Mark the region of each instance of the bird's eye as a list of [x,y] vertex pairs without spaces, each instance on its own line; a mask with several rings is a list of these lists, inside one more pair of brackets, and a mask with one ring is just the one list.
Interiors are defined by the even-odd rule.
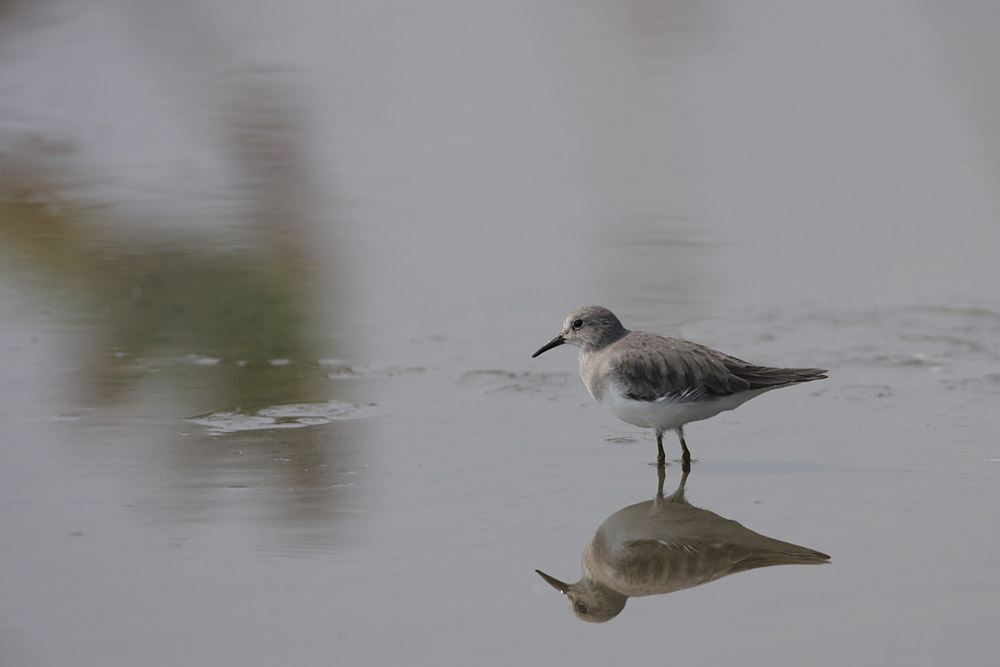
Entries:
[[584,323],[585,322],[581,319],[575,319],[572,323],[572,328],[576,330],[577,330],[583,327]]
[[575,606],[577,613],[581,615],[587,615],[589,612],[589,608],[585,603],[578,601]]

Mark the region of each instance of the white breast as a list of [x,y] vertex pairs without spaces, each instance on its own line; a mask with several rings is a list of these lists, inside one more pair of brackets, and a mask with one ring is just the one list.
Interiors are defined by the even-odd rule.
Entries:
[[657,429],[665,431],[677,428],[687,423],[710,418],[724,411],[731,410],[768,389],[763,389],[745,392],[721,398],[705,398],[698,400],[686,400],[666,397],[653,401],[640,401],[627,398],[619,387],[614,387],[597,400],[600,404],[619,419],[640,427]]

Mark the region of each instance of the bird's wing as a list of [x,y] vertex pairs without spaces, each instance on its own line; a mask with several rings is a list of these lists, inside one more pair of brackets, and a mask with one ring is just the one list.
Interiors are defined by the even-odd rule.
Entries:
[[750,382],[733,372],[734,367],[751,366],[745,362],[692,342],[679,339],[669,339],[670,346],[659,344],[641,345],[644,339],[651,343],[663,337],[644,334],[632,341],[633,345],[620,351],[617,361],[617,370],[623,385],[630,388],[628,396],[634,400],[653,401],[663,399],[683,401],[696,401],[701,399],[727,396],[750,388]]
[[677,338],[665,338],[671,344],[653,343],[665,339],[659,335],[637,333],[630,346],[620,350],[616,368],[625,387],[630,387],[629,398],[646,401],[662,400],[689,401],[725,397],[739,392],[774,388],[807,381],[825,378],[825,370],[808,368],[778,368],[755,365],[696,343]]

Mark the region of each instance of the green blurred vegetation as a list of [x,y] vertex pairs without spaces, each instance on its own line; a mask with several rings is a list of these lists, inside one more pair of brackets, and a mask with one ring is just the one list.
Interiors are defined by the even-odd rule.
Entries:
[[209,409],[271,405],[290,401],[319,400],[314,387],[303,386],[302,367],[334,353],[323,296],[325,292],[315,258],[302,250],[300,242],[288,235],[259,235],[254,245],[227,246],[191,238],[186,245],[176,241],[118,241],[87,215],[36,202],[0,201],[0,234],[5,252],[25,281],[50,291],[60,315],[71,318],[88,340],[90,381],[111,396],[127,376],[179,361],[190,367],[189,355],[220,360],[213,373],[221,383]]

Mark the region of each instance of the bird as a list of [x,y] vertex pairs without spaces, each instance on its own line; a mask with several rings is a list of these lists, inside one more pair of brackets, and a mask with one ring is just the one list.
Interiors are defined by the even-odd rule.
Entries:
[[532,359],[551,349],[566,344],[579,348],[579,371],[587,390],[598,403],[622,421],[655,431],[659,466],[666,464],[662,440],[664,432],[675,431],[681,445],[683,465],[689,466],[691,458],[682,427],[689,423],[710,418],[722,412],[734,409],[749,400],[773,389],[826,378],[827,370],[815,368],[780,368],[755,365],[700,344],[682,339],[626,329],[614,312],[602,306],[585,306],[574,310],[566,317],[561,332],[532,354]]
[[630,505],[614,513],[602,522],[585,548],[581,559],[583,572],[580,580],[572,584],[565,583],[540,570],[535,570],[547,583],[564,594],[571,610],[577,618],[591,622],[606,622],[622,611],[629,597],[665,594],[701,585],[731,574],[774,565],[826,563],[831,557],[821,552],[761,535],[732,520],[689,504],[683,496],[688,475],[685,471],[676,491],[664,499],[662,492],[663,476],[655,499]]

